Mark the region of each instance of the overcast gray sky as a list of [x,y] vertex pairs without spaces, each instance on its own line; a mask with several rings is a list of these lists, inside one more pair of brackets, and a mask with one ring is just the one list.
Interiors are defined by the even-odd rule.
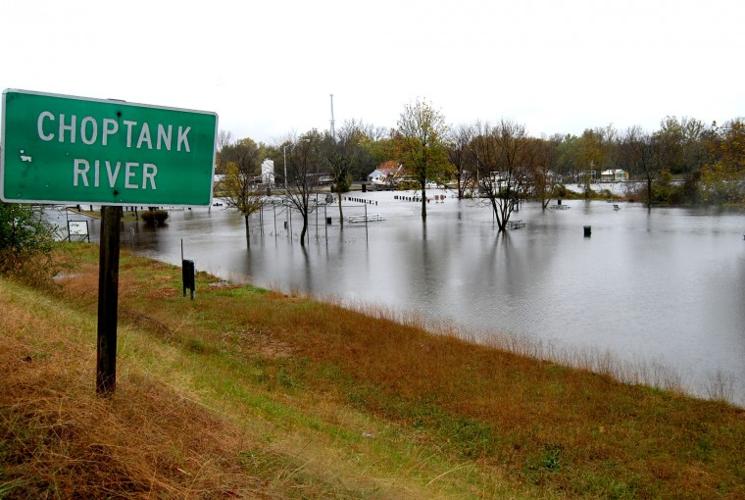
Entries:
[[258,2],[129,0],[116,2],[5,0],[0,13],[0,86],[215,111],[220,115],[220,128],[271,143],[289,132],[329,128],[329,94],[334,93],[337,123],[355,117],[380,126],[393,127],[404,104],[424,96],[443,112],[451,124],[508,118],[524,123],[532,133],[574,132],[611,123],[620,128],[635,124],[654,129],[664,115],[694,116],[709,122],[745,115],[745,35],[745,2],[720,0],[696,1],[586,1],[574,0],[494,1],[266,1]]

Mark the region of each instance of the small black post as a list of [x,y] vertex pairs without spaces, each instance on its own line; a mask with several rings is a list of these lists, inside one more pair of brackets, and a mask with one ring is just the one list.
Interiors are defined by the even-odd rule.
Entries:
[[102,217],[99,257],[99,285],[97,339],[96,390],[99,395],[109,395],[114,392],[116,384],[117,315],[118,311],[118,276],[119,268],[121,207],[109,206],[101,207]]
[[587,238],[591,237],[591,226],[584,226],[584,237]]
[[186,290],[189,289],[190,291],[190,297],[192,301],[194,299],[195,283],[195,268],[194,261],[190,260],[182,259],[182,274],[183,292],[183,296],[186,296]]

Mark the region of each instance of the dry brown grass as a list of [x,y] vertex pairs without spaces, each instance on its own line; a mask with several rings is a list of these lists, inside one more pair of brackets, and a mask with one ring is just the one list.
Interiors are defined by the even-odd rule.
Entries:
[[[494,476],[472,481],[481,472],[455,470],[425,487],[426,483],[454,467],[435,452],[401,442],[398,431],[386,436],[377,434],[389,426],[315,392],[289,397],[284,369],[271,363],[293,363],[294,349],[267,332],[251,327],[219,332],[195,323],[191,313],[176,318],[157,308],[147,315],[132,300],[151,301],[148,293],[138,295],[135,290],[157,289],[163,281],[161,273],[174,269],[157,264],[143,268],[123,261],[123,268],[137,272],[149,287],[125,277],[121,319],[118,390],[110,401],[94,397],[95,301],[91,296],[96,270],[90,263],[72,266],[60,283],[61,290],[50,296],[0,279],[0,428],[0,498],[48,497],[63,498],[123,497],[128,498],[290,497],[345,498],[365,496],[404,497],[439,497],[457,481],[476,491],[506,491],[510,497],[521,490]],[[187,329],[209,336],[183,338]],[[360,428],[374,431],[375,439],[362,437]],[[383,473],[379,470],[380,458],[390,463]],[[241,291],[233,287],[221,287],[220,292]],[[252,360],[245,368],[233,360]],[[362,449],[370,457],[360,461]],[[234,342],[234,336],[251,342]]]
[[133,374],[110,400],[94,396],[92,377],[93,350],[74,340],[80,333],[61,323],[57,331],[49,331],[48,319],[40,318],[31,310],[0,295],[0,328],[4,333],[0,338],[0,400],[1,470],[6,482],[14,486],[7,494],[12,497],[100,498],[110,496],[133,498],[156,497],[214,497],[255,495],[262,483],[249,475],[239,461],[239,452],[248,445],[238,430],[195,402],[190,401],[148,378]]
[[[475,345],[451,335],[432,335],[420,327],[419,318],[398,318],[406,324],[389,320],[385,311],[363,313],[298,297],[244,288],[209,288],[210,277],[199,276],[197,301],[186,301],[165,291],[178,286],[178,271],[170,266],[123,254],[120,303],[123,323],[146,331],[153,339],[202,355],[205,363],[231,361],[221,372],[233,395],[234,385],[248,373],[256,373],[253,391],[267,391],[303,415],[318,415],[318,401],[335,408],[346,406],[395,427],[410,441],[399,444],[448,457],[451,465],[423,481],[426,492],[458,474],[490,475],[508,483],[540,495],[603,497],[715,497],[745,498],[745,467],[740,459],[745,445],[745,412],[724,403],[691,399],[679,393],[623,384],[614,379],[613,362],[607,359],[588,360],[588,368],[604,371],[605,375],[567,367],[489,346]],[[79,270],[62,284],[62,298],[88,314],[95,310],[96,273],[89,249],[78,247],[63,254]],[[358,453],[359,443],[347,442],[334,434],[339,453]],[[409,464],[392,473],[391,481],[416,469]],[[493,496],[483,485],[480,481],[470,495]],[[231,477],[228,466],[216,468],[214,477]],[[535,348],[517,345],[512,348],[530,355]],[[335,423],[342,420],[337,412],[322,417]],[[181,487],[176,474],[163,476]],[[189,425],[179,420],[167,428]]]
[[[433,336],[415,326],[401,326],[379,314],[377,320],[336,306],[317,306],[292,318],[302,330],[283,336],[307,356],[342,367],[361,383],[372,383],[377,387],[364,402],[370,409],[391,418],[419,420],[422,415],[400,410],[390,398],[443,408],[447,412],[485,423],[490,430],[478,455],[489,463],[506,464],[525,479],[579,494],[598,488],[593,494],[629,496],[712,496],[727,492],[731,497],[745,497],[745,470],[738,457],[745,448],[745,411],[725,404],[693,399],[675,392],[661,391],[619,383],[615,378],[646,376],[643,368],[620,371],[612,359],[587,360],[588,366],[605,374],[564,367],[499,349],[471,344],[453,336]],[[660,384],[676,385],[663,373]],[[411,318],[406,322],[416,326],[418,319]],[[524,344],[508,346],[519,351]]]

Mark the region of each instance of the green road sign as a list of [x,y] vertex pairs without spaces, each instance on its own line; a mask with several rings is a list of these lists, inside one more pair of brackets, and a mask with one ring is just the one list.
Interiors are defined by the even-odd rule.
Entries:
[[213,113],[129,103],[115,100],[102,100],[9,89],[3,92],[0,168],[0,198],[8,202],[45,203],[87,203],[109,205],[210,205],[214,167],[217,115]]

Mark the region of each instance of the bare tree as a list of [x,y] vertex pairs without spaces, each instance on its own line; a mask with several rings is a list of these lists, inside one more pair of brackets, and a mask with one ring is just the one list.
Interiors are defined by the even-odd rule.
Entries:
[[360,163],[363,152],[361,144],[366,135],[364,125],[360,122],[352,120],[346,122],[336,133],[336,137],[327,136],[327,143],[324,149],[324,155],[330,167],[334,185],[334,190],[337,194],[340,223],[342,227],[344,222],[342,204],[342,194],[348,190],[352,180],[352,170]]
[[300,237],[300,244],[305,247],[305,238],[308,231],[309,214],[317,208],[311,201],[311,194],[315,192],[318,182],[322,158],[321,153],[322,136],[314,130],[305,134],[293,144],[287,155],[288,163],[286,200],[290,206],[299,212],[303,220],[303,224]]
[[493,128],[487,124],[477,124],[475,137],[472,143],[474,156],[479,172],[479,195],[486,197],[494,213],[499,232],[506,231],[511,216],[522,194],[527,178],[528,165],[530,158],[527,135],[524,126],[510,121],[502,120]]
[[471,143],[474,134],[472,126],[462,125],[456,128],[451,127],[448,142],[448,155],[450,163],[454,166],[456,175],[457,189],[457,193],[458,199],[463,199],[465,192],[468,187],[472,187],[474,179],[473,174],[473,155],[471,149]]
[[224,130],[220,130],[218,134],[217,141],[217,149],[221,151],[224,147],[233,144],[232,136],[232,132]]
[[559,184],[557,175],[555,170],[558,160],[558,146],[560,139],[556,137],[547,140],[543,139],[532,139],[529,144],[532,149],[531,174],[532,187],[534,196],[541,202],[542,210],[546,209],[555,195]]
[[399,117],[397,133],[398,157],[406,170],[415,176],[421,187],[422,202],[421,211],[422,220],[426,220],[426,186],[427,182],[440,179],[446,176],[449,169],[447,154],[444,142],[447,132],[444,116],[425,101],[418,101],[414,104],[408,104]]
[[258,175],[260,171],[260,149],[253,140],[246,138],[234,144],[224,145],[221,150],[221,157],[225,165],[226,175],[223,185],[226,195],[226,201],[227,205],[238,210],[244,216],[247,248],[250,248],[250,235],[249,216],[262,208],[264,201],[261,189],[257,182]]
[[643,176],[646,182],[647,196],[647,206],[651,211],[653,191],[653,183],[660,169],[659,161],[660,157],[657,150],[659,145],[654,136],[650,135],[638,126],[632,126],[626,130],[621,143],[621,155],[625,162],[634,173]]
[[234,144],[232,133],[224,130],[220,130],[216,139],[216,148],[215,171],[218,174],[224,174],[226,169],[226,162],[223,161],[222,154],[223,149]]

